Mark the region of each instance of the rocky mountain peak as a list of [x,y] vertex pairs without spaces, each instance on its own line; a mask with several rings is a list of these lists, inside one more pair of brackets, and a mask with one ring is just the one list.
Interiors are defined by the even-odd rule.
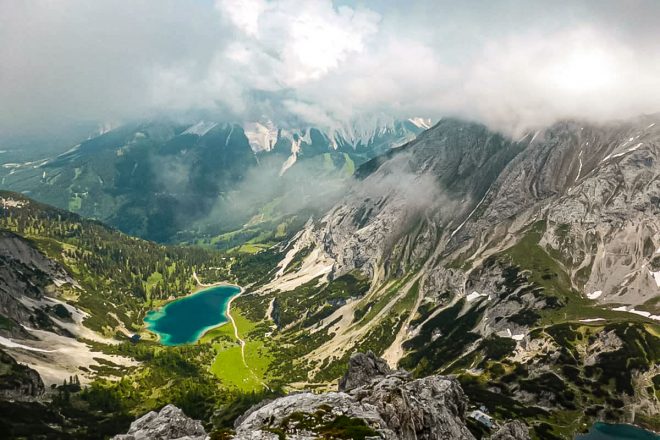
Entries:
[[348,369],[344,376],[339,380],[338,391],[349,391],[356,388],[367,385],[372,381],[386,377],[394,372],[383,359],[377,357],[371,350],[366,353],[355,353],[349,358]]

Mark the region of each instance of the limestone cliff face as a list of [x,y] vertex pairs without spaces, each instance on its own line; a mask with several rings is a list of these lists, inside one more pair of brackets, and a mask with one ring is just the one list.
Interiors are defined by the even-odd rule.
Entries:
[[600,126],[570,122],[560,123],[536,133],[534,139],[524,151],[510,163],[490,189],[482,205],[483,212],[469,220],[448,245],[449,251],[460,247],[466,255],[483,254],[513,240],[520,231],[535,221],[544,220],[548,223],[541,242],[567,270],[575,287],[602,303],[641,305],[660,294],[660,285],[654,275],[654,262],[660,249],[660,128],[650,117]]
[[[320,365],[346,356],[353,351],[373,348],[392,366],[403,365],[425,375],[438,371],[480,375],[486,364],[479,361],[496,355],[517,363],[536,357],[536,368],[528,372],[532,380],[539,380],[566,361],[543,355],[549,346],[558,346],[574,352],[575,359],[584,357],[575,345],[563,338],[544,338],[545,326],[574,325],[590,331],[602,324],[604,331],[620,331],[618,322],[643,321],[644,325],[655,325],[660,319],[660,114],[605,124],[564,121],[514,140],[494,133],[481,125],[445,119],[412,142],[362,166],[351,192],[322,218],[308,224],[288,249],[308,249],[305,260],[285,277],[273,280],[263,294],[289,291],[322,273],[330,283],[347,273],[360,272],[371,280],[370,290],[323,320],[308,325],[307,330],[326,333],[329,340],[305,358]],[[622,381],[630,384],[630,399],[640,406],[626,415],[654,415],[655,400],[644,395],[656,371],[655,361],[643,354],[641,363]],[[644,340],[657,341],[642,329],[611,356],[621,356]],[[538,394],[511,392],[513,400],[526,396],[526,405],[538,404],[544,391]],[[589,392],[579,405],[594,406],[592,413],[600,413]],[[607,356],[597,346],[590,358],[605,362]],[[564,376],[567,392],[577,388]],[[563,409],[555,398],[551,407]]]
[[[413,275],[419,280],[420,294],[410,316],[421,310],[445,306],[475,292],[490,299],[493,320],[480,326],[480,334],[525,331],[523,324],[501,318],[549,306],[531,288],[524,298],[505,298],[514,291],[508,283],[508,269],[490,259],[520,242],[536,226],[539,246],[568,279],[568,288],[606,308],[642,309],[652,319],[660,320],[658,301],[660,292],[660,151],[660,117],[654,116],[602,125],[564,121],[512,141],[479,125],[453,120],[443,120],[408,145],[367,163],[356,172],[359,178],[351,192],[319,221],[310,222],[293,247],[311,249],[301,267],[298,285],[311,279],[305,268],[323,268],[329,280],[356,269],[372,279],[373,292],[390,280]],[[288,273],[285,285],[275,280],[269,285],[270,291],[294,289],[296,273]],[[415,336],[413,328],[396,342]],[[516,288],[524,289],[526,281],[518,278]]]
[[[321,394],[303,393],[294,394],[263,403],[251,409],[236,421],[234,438],[247,440],[306,439],[326,438],[329,433],[348,435],[340,438],[378,438],[390,440],[437,439],[474,440],[473,436],[464,423],[468,402],[458,382],[452,378],[436,375],[414,380],[404,371],[391,371],[384,362],[371,353],[353,355],[339,391]],[[200,424],[186,417],[176,408],[168,405],[159,413],[152,412],[139,419],[132,424],[128,434],[116,436],[115,440],[157,439],[162,440],[185,439],[203,439],[207,437]],[[506,424],[497,429],[493,439],[522,440],[529,439],[527,428],[519,422],[512,424]]]
[[428,273],[459,258],[473,269],[487,256],[514,244],[535,221],[548,222],[541,242],[567,270],[575,287],[603,303],[641,305],[660,294],[660,152],[660,125],[658,116],[602,125],[574,122],[562,122],[514,141],[489,131],[484,126],[453,120],[443,120],[406,146],[365,164],[358,172],[359,179],[350,193],[301,237],[320,251],[308,257],[332,261],[331,278],[356,268],[380,281],[423,266]]
[[448,236],[478,204],[505,167],[528,144],[527,140],[516,142],[489,131],[484,126],[450,119],[442,121],[406,146],[379,157],[364,165],[357,173],[359,179],[349,194],[314,227],[313,241],[322,251],[334,260],[333,275],[339,275],[355,268],[376,277],[399,274],[410,266],[420,264],[435,253],[443,238]]
[[27,338],[31,337],[23,326],[51,331],[62,334],[69,335],[66,329],[56,322],[70,320],[70,313],[68,308],[47,297],[48,287],[56,284],[75,283],[62,267],[56,262],[46,257],[26,240],[9,232],[0,232],[0,314],[9,320],[10,324],[0,327],[0,335],[6,335]]

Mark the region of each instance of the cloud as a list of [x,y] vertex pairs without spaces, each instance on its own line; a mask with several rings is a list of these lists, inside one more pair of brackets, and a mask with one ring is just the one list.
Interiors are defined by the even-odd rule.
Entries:
[[555,119],[578,117],[596,120],[604,120],[660,111],[660,59],[648,59],[639,55],[635,50],[597,29],[586,27],[556,33],[550,40],[536,34],[515,36],[485,46],[482,57],[465,72],[465,81],[461,96],[473,107],[464,109],[492,125],[510,131],[519,131],[532,125],[551,124]]
[[176,0],[151,1],[139,0],[125,2],[72,0],[37,0],[33,2],[0,1],[0,133],[37,131],[48,126],[55,128],[80,121],[117,121],[148,115],[155,109],[148,92],[158,76],[153,73],[172,66],[206,71],[208,63],[221,45],[223,31],[217,27],[217,17],[208,14],[201,2],[191,2],[182,9]]
[[230,48],[227,54],[230,59],[247,67],[255,60],[264,59],[270,62],[269,82],[274,83],[278,87],[295,87],[320,78],[346,61],[350,56],[364,51],[366,38],[376,33],[380,15],[367,9],[342,6],[335,8],[330,1],[316,1],[284,0],[276,2],[269,2],[265,0],[217,0],[215,4],[221,16],[227,17],[240,33],[236,39],[236,44]]
[[512,0],[463,2],[427,0],[417,2],[330,0],[219,0],[215,1],[135,0],[130,1],[38,0],[26,2],[0,1],[0,134],[61,127],[81,120],[105,122],[150,117],[159,114],[188,114],[203,111],[221,119],[236,121],[270,119],[281,125],[303,122],[329,127],[372,115],[443,117],[460,116],[482,121],[495,128],[512,133],[563,118],[579,117],[602,120],[660,111],[660,31],[653,18],[660,16],[660,3],[651,0],[611,1],[529,1],[522,4]]
[[[304,167],[297,162],[282,175],[280,173],[285,157],[278,155],[266,155],[259,158],[259,165],[248,169],[243,179],[224,197],[217,199],[208,214],[197,220],[194,226],[205,232],[220,227],[217,232],[225,232],[234,228],[239,228],[249,222],[254,216],[261,221],[281,221],[283,217],[294,215],[302,216],[303,221],[313,212],[317,213],[324,212],[345,193],[354,182],[353,178],[347,178],[337,170],[328,170],[323,156],[298,159],[305,162]],[[180,180],[179,176],[172,181]],[[218,219],[224,220],[218,224]]]
[[259,19],[268,7],[268,3],[264,0],[220,0],[216,2],[216,8],[225,13],[227,18],[237,27],[251,37],[257,36],[259,28]]

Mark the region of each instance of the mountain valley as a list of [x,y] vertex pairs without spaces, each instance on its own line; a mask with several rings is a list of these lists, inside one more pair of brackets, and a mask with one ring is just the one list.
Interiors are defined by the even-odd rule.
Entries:
[[55,157],[21,163],[4,163],[0,169],[0,181],[3,188],[26,193],[43,202],[103,221],[129,234],[161,242],[206,242],[223,249],[229,249],[255,238],[259,241],[278,241],[283,230],[300,222],[294,219],[324,210],[345,189],[346,179],[366,160],[409,141],[429,125],[426,121],[413,119],[352,126],[326,133],[315,128],[295,129],[276,128],[271,122],[238,124],[203,121],[191,124],[160,120],[123,125],[91,137]]
[[[469,412],[483,411],[499,426],[514,420],[527,424],[532,439],[570,438],[598,421],[633,423],[657,431],[660,408],[660,134],[655,115],[604,124],[564,121],[513,140],[476,123],[445,118],[399,148],[340,154],[360,164],[339,192],[311,210],[292,212],[299,218],[257,244],[249,233],[236,235],[230,247],[213,243],[210,232],[186,240],[177,226],[159,238],[114,219],[129,220],[130,205],[149,207],[158,188],[144,183],[155,181],[130,172],[150,148],[191,162],[191,180],[183,186],[200,204],[165,199],[163,206],[196,219],[213,211],[218,191],[251,174],[249,168],[280,157],[270,169],[279,175],[292,145],[255,153],[243,131],[237,127],[199,124],[173,135],[163,125],[114,130],[32,170],[18,168],[12,176],[33,199],[17,193],[1,192],[0,241],[0,338],[3,370],[13,377],[0,426],[17,436],[86,438],[94,429],[109,435],[128,431],[131,419],[173,403],[216,435],[234,432],[234,420],[256,402],[306,390],[318,393],[335,389],[354,353],[372,351],[393,368],[405,368],[418,382],[449,374],[469,400]],[[144,325],[146,313],[217,281],[231,283],[244,289],[231,303],[231,322],[209,330],[194,344],[164,347]],[[88,196],[79,208],[59,183],[85,186]],[[313,135],[287,173],[314,168],[302,153],[315,145]],[[469,418],[469,436],[485,438],[497,431]],[[34,199],[70,208],[111,223],[116,229],[61,209],[44,205]],[[183,244],[163,245],[126,235],[118,230],[167,241],[176,235]],[[324,145],[309,161],[340,153],[342,147]],[[29,425],[26,416],[35,411],[44,412],[43,425]],[[119,174],[99,177],[111,162]],[[235,229],[245,232],[249,226],[238,221]],[[349,172],[335,162],[333,173]],[[232,145],[232,129],[242,134]]]

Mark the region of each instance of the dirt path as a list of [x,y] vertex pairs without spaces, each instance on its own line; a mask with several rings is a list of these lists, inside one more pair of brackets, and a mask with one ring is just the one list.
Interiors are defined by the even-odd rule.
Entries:
[[226,314],[232,325],[234,330],[234,337],[238,340],[241,347],[241,354],[243,363],[246,368],[251,371],[246,361],[245,356],[245,348],[246,342],[241,338],[239,334],[237,325],[230,311],[231,309],[231,304],[238,294],[230,299],[227,305],[227,309]]
[[198,285],[199,287],[203,288],[212,287],[223,284],[222,282],[210,284],[205,283],[201,282],[201,281],[196,273],[196,271],[193,271],[193,277]]
[[239,343],[241,347],[241,353],[242,361],[245,367],[250,373],[254,378],[257,381],[266,389],[271,390],[269,386],[259,378],[259,377],[249,366],[246,360],[245,354],[245,350],[246,344],[245,340],[240,337],[237,324],[236,324],[235,320],[231,314],[231,305],[235,298],[236,298],[243,293],[243,289],[241,287],[241,291],[230,299],[227,305],[226,316],[230,321],[234,330],[234,335],[236,339]]

